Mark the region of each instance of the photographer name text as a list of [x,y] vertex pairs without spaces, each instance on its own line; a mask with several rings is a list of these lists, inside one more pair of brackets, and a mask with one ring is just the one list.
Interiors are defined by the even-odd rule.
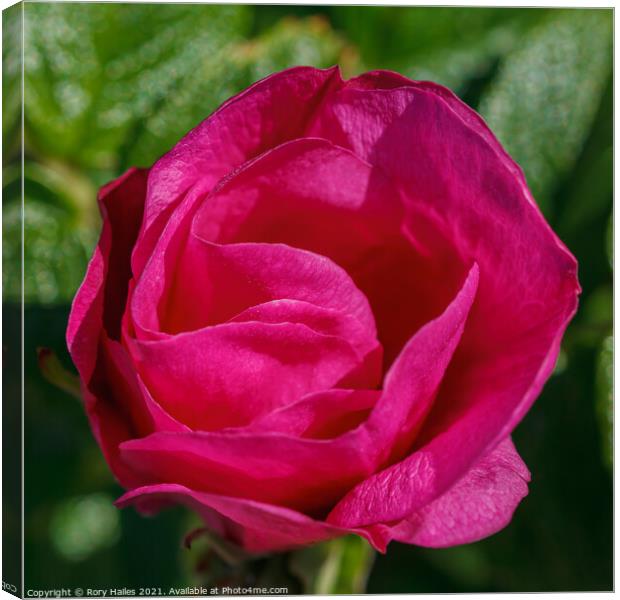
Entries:
[[168,588],[155,587],[137,588],[112,588],[108,589],[86,588],[32,589],[26,590],[26,598],[102,598],[125,597],[147,596],[151,597],[176,596],[182,597],[193,596],[227,595],[233,596],[250,595],[288,595],[288,587],[263,587],[219,586],[212,587],[198,586],[189,586],[181,588],[172,587]]

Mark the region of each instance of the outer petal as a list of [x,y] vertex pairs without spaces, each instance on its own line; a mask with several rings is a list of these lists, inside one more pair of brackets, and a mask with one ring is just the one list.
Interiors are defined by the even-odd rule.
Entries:
[[136,485],[139,481],[118,459],[118,443],[132,436],[132,424],[128,418],[125,409],[117,404],[110,393],[111,378],[118,377],[117,382],[123,379],[108,354],[104,340],[118,335],[120,326],[120,313],[123,307],[130,273],[129,258],[134,239],[138,231],[142,217],[147,172],[133,169],[102,189],[98,198],[103,219],[103,227],[99,243],[91,260],[83,283],[74,299],[67,329],[67,342],[70,353],[80,375],[86,411],[94,434],[112,470],[124,485]]
[[105,323],[110,335],[114,336],[118,331],[130,274],[129,267],[129,257],[142,217],[147,171],[131,169],[121,177],[101,189],[98,199],[103,220],[103,227],[100,239],[88,267],[84,280],[73,301],[66,334],[69,350],[83,381],[87,383],[95,367],[98,335]]
[[255,501],[193,491],[177,484],[164,484],[147,486],[130,491],[116,502],[119,507],[147,502],[158,508],[158,503],[181,503],[196,511],[213,531],[236,542],[249,551],[264,552],[283,550],[353,533],[363,536],[383,553],[390,539],[430,547],[443,547],[472,542],[493,534],[508,524],[517,505],[526,494],[530,474],[508,438],[477,464],[448,492],[425,508],[394,526],[376,525],[360,529],[346,529],[315,520],[301,513],[285,508]]
[[116,502],[120,508],[146,500],[166,501],[170,500],[187,506],[200,514],[207,525],[218,534],[234,541],[250,552],[268,552],[285,550],[298,546],[315,543],[350,533],[355,533],[364,537],[379,549],[384,550],[385,542],[381,536],[372,530],[348,530],[336,527],[289,509],[259,502],[220,495],[197,492],[177,484],[162,484],[139,488],[128,492]]
[[505,527],[509,523],[516,508],[520,502],[528,493],[529,471],[519,456],[510,438],[507,438],[492,451],[484,457],[461,479],[448,491],[431,503],[407,518],[392,530],[393,539],[400,541],[427,547],[444,547],[473,542],[493,534]]
[[450,92],[434,84],[411,82],[390,73],[375,73],[350,82],[330,96],[310,132],[344,146],[385,171],[401,189],[407,208],[406,232],[415,251],[428,259],[438,277],[442,259],[462,262],[476,261],[480,268],[480,289],[460,346],[449,369],[406,470],[398,484],[405,502],[380,503],[378,492],[381,485],[388,485],[388,475],[372,484],[365,484],[346,499],[348,509],[337,508],[337,513],[348,526],[370,521],[378,514],[387,519],[399,519],[441,495],[482,456],[510,433],[535,399],[552,370],[565,327],[576,310],[579,287],[576,276],[576,262],[543,219],[528,190],[523,175],[479,117]]
[[353,148],[355,152],[387,173],[403,191],[408,213],[408,233],[412,243],[420,252],[424,251],[432,238],[451,240],[458,257],[477,261],[485,279],[481,294],[485,320],[491,315],[497,321],[487,345],[516,336],[554,315],[556,330],[565,314],[574,309],[578,286],[575,275],[576,262],[545,222],[531,197],[519,168],[508,156],[480,118],[449,91],[434,84],[408,82],[405,78],[387,73],[380,77],[376,73],[372,79],[378,81],[402,82],[399,89],[362,90],[348,87],[330,96],[315,127],[317,133],[333,132],[342,145]]

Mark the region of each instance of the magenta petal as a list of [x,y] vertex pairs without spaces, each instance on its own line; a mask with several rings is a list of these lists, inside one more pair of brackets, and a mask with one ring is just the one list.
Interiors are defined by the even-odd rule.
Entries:
[[98,342],[102,327],[103,301],[103,292],[107,259],[109,251],[109,231],[99,242],[89,263],[85,278],[73,300],[66,335],[67,346],[83,383],[88,383],[95,368],[97,356]]
[[[399,191],[380,169],[375,168],[349,151],[322,139],[305,138],[284,144],[243,166],[213,192],[197,211],[192,227],[194,233],[204,239],[221,243],[256,242],[283,243],[328,257],[346,270],[370,302],[389,364],[409,337],[427,321],[437,316],[438,308],[443,307],[454,295],[465,270],[449,244],[435,270],[430,270],[414,252],[401,230],[403,208]],[[398,280],[398,294],[393,290]]]
[[248,429],[257,432],[277,432],[295,436],[319,439],[333,438],[355,428],[363,422],[381,395],[381,391],[373,390],[332,389],[325,391],[309,394],[297,402],[274,411],[252,423]]
[[404,520],[391,531],[395,540],[427,547],[444,547],[473,542],[493,534],[505,527],[509,523],[516,508],[520,502],[528,493],[529,471],[519,456],[510,438],[506,438],[495,449],[485,456],[459,480],[456,484],[440,497]]
[[178,483],[196,490],[254,500],[283,506],[311,514],[323,514],[350,488],[376,470],[378,449],[374,448],[363,430],[329,440],[298,438],[276,433],[230,431],[224,430],[215,432],[172,433],[156,433],[141,439],[128,440],[121,445],[120,449],[124,462],[151,483]]
[[[113,472],[122,484],[128,486],[140,485],[140,481],[118,458],[118,444],[132,436],[132,423],[127,417],[125,408],[117,404],[110,393],[110,383],[106,372],[115,371],[104,343],[104,338],[120,335],[120,322],[130,275],[129,260],[131,249],[141,223],[146,182],[146,171],[131,169],[118,179],[102,188],[98,197],[103,220],[103,227],[99,242],[90,263],[84,280],[73,302],[67,330],[67,342],[70,353],[80,375],[85,408],[94,434]],[[122,374],[115,372],[115,377],[122,379]]]
[[393,461],[409,449],[431,406],[462,335],[475,298],[479,279],[478,265],[473,264],[458,294],[440,316],[426,324],[410,339],[392,365],[385,378],[382,395],[365,426],[372,436],[376,436],[379,444],[387,451],[384,458]]
[[[202,240],[190,235],[175,274],[175,283],[165,300],[166,314],[160,324],[162,330],[172,333],[195,330],[205,326],[225,321],[252,306],[280,299],[298,300],[354,317],[367,332],[367,337],[374,340],[376,332],[373,315],[367,300],[344,270],[326,257],[282,244],[247,243],[219,245]],[[149,302],[136,290],[134,301]]]
[[[330,388],[357,369],[361,361],[352,345],[342,338],[317,332],[302,324],[290,323],[264,323],[252,321],[239,323],[228,323],[154,341],[129,341],[134,362],[148,388],[161,406],[178,420],[193,428],[206,430],[244,425],[277,407],[292,403],[307,393]],[[359,383],[367,383],[366,378],[360,376]]]
[[[301,510],[321,511],[330,507],[356,484],[365,480],[390,458],[395,450],[410,444],[434,396],[459,339],[476,291],[479,270],[474,265],[456,297],[440,317],[429,323],[412,338],[388,375],[385,388],[367,421],[357,428],[332,439],[322,440],[290,437],[282,434],[234,430],[208,433],[174,434],[157,434],[124,443],[121,450],[124,460],[153,482],[181,483],[193,489],[242,497],[283,505]],[[244,387],[244,396],[237,402],[236,413],[240,413],[258,399],[267,406],[279,389],[294,382],[291,377],[266,378],[261,376],[254,382],[241,353],[249,347],[249,339],[233,346],[234,354],[227,356],[222,341],[190,345],[192,352],[161,367],[155,362],[163,357],[162,342],[151,343],[156,350],[145,361],[144,368],[154,369],[150,377],[161,377],[156,386],[171,385],[162,398],[168,400],[174,392],[180,404],[186,396],[192,399],[186,409],[197,411],[196,395],[202,390],[214,391],[214,384],[197,386],[194,394],[182,390],[187,381],[178,375],[195,359],[202,367],[201,374],[213,369],[211,377],[228,378],[227,385]],[[205,414],[204,419],[214,420],[231,409],[231,393],[225,393],[226,404]],[[282,359],[291,360],[292,352],[281,343],[275,344],[272,331],[268,341],[273,351],[284,350]],[[173,343],[192,334],[183,334],[164,342]],[[233,324],[212,328],[213,332],[223,332]],[[244,374],[235,374],[235,366],[241,363]],[[213,353],[207,357],[201,356],[200,349]],[[378,521],[374,520],[362,523],[370,526]],[[238,325],[259,326],[258,322]],[[165,406],[174,415],[174,407]],[[325,399],[336,397],[335,391]],[[269,392],[264,399],[258,395]]]
[[276,324],[281,323],[292,323],[304,325],[318,333],[336,337],[346,341],[355,352],[360,362],[359,367],[346,375],[345,381],[352,387],[375,387],[381,380],[382,350],[374,335],[374,327],[365,326],[354,316],[299,300],[282,299],[259,304],[247,309],[231,318],[229,323],[256,322]]
[[86,414],[93,434],[100,447],[106,461],[115,477],[124,488],[131,488],[148,483],[141,477],[136,475],[119,457],[119,444],[132,437],[132,431],[124,413],[106,399],[96,396],[84,386],[82,392]]
[[99,334],[103,326],[106,326],[110,335],[118,336],[127,287],[130,275],[129,260],[131,249],[141,223],[147,172],[143,170],[131,169],[123,175],[101,189],[98,198],[103,220],[103,227],[99,241],[88,267],[84,280],[73,301],[66,334],[69,351],[84,383],[88,382],[95,366]]
[[397,234],[402,215],[399,193],[383,173],[344,148],[339,147],[324,139],[304,138],[285,143],[251,161],[230,176],[200,208],[195,218],[192,230],[201,238],[218,243],[249,242],[284,243],[329,257],[342,266],[351,264],[370,248],[382,242],[386,236]]
[[176,421],[161,408],[152,398],[133,369],[126,352],[120,343],[109,339],[102,330],[99,348],[97,366],[88,385],[82,385],[82,392],[86,411],[93,432],[112,471],[123,486],[132,487],[145,483],[137,474],[120,459],[118,448],[120,443],[136,436],[147,435],[156,431],[188,431],[187,427]]
[[115,399],[127,416],[127,422],[131,424],[134,436],[141,437],[157,431],[190,431],[187,426],[177,421],[166,412],[153,398],[132,365],[128,353],[120,343],[110,340],[103,333],[103,364],[105,364],[105,380],[110,392],[110,397]]
[[409,82],[397,75],[374,73],[374,79],[398,80],[402,85],[397,89],[357,89],[346,86],[328,98],[312,131],[348,148],[372,164],[384,170],[402,189],[408,212],[407,231],[415,248],[435,255],[437,240],[450,240],[456,259],[477,262],[483,275],[478,314],[482,322],[469,337],[488,351],[513,340],[538,325],[539,330],[529,336],[533,345],[548,351],[557,332],[563,329],[568,318],[574,313],[579,288],[576,278],[576,262],[545,221],[530,194],[520,169],[509,157],[479,116],[446,89],[436,84]]
[[115,503],[121,508],[146,500],[166,501],[170,500],[188,507],[199,514],[212,531],[235,542],[250,552],[268,552],[279,551],[323,541],[350,533],[355,533],[366,538],[381,551],[385,548],[385,541],[372,531],[342,529],[311,518],[301,513],[285,508],[253,501],[220,495],[197,492],[180,485],[172,484],[162,484],[143,487],[126,493]]
[[[164,293],[161,273],[165,268],[165,253],[155,255],[145,269],[131,299],[131,307],[136,327],[194,328],[209,323],[233,318],[227,323],[172,336],[160,334],[157,340],[152,330],[145,330],[148,339],[138,331],[136,340],[126,340],[141,375],[154,397],[167,412],[193,428],[206,430],[244,425],[275,408],[295,401],[305,394],[331,387],[341,382],[348,387],[374,386],[379,383],[381,354],[375,335],[374,319],[367,302],[346,273],[327,258],[279,244],[233,244],[222,246],[199,240],[190,235],[184,257],[176,267],[175,284],[163,299],[157,292]],[[168,320],[156,319],[158,305],[164,307]]]
[[208,195],[209,185],[199,181],[184,197],[178,209],[172,212],[156,242],[154,242],[152,252],[137,278],[128,299],[127,321],[128,329],[140,339],[159,339],[166,336],[161,335],[161,314],[166,308],[165,303],[166,295],[177,279],[173,274],[178,273],[180,258],[189,233],[191,220],[198,206]]

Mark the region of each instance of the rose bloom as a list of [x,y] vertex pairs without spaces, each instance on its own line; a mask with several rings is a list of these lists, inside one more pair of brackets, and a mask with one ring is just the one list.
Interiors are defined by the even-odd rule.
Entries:
[[505,527],[528,490],[529,473],[509,436],[531,405],[554,368],[564,330],[575,311],[579,289],[574,258],[545,222],[519,169],[480,117],[447,89],[433,83],[412,81],[392,72],[374,71],[344,82],[338,70],[298,67],[269,76],[226,102],[149,169],[132,169],[100,191],[103,231],[68,319],[67,342],[80,376],[86,413],[110,468],[126,492],[117,503],[149,514],[178,503],[197,511],[209,529],[250,551],[281,550],[354,532],[383,552],[391,539],[434,548],[476,541]]

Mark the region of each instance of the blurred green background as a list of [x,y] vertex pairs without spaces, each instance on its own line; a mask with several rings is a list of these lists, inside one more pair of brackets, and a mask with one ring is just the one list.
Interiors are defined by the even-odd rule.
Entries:
[[[346,77],[375,68],[393,69],[415,79],[429,79],[447,85],[483,116],[525,172],[533,192],[550,223],[579,260],[583,292],[579,311],[566,335],[557,369],[533,409],[515,433],[516,445],[533,474],[530,492],[507,529],[482,542],[452,549],[430,550],[393,543],[386,556],[374,556],[354,541],[346,540],[252,564],[250,580],[314,591],[419,592],[606,590],[612,589],[612,48],[612,10],[288,6],[26,3],[25,8],[25,166],[24,170],[25,300],[25,554],[27,587],[154,587],[183,586],[224,576],[233,582],[237,571],[222,569],[205,548],[181,549],[181,538],[196,520],[179,508],[150,519],[140,517],[131,509],[119,512],[110,504],[121,492],[108,471],[92,437],[79,402],[45,381],[37,369],[35,347],[49,346],[67,367],[71,366],[63,339],[70,302],[83,276],[100,227],[95,200],[96,189],[132,165],[148,166],[228,97],[267,74],[298,63],[324,67],[339,63]],[[20,6],[3,12],[3,282],[5,410],[19,410],[19,348],[20,240]],[[17,529],[18,514],[10,496],[4,507],[5,525]]]

